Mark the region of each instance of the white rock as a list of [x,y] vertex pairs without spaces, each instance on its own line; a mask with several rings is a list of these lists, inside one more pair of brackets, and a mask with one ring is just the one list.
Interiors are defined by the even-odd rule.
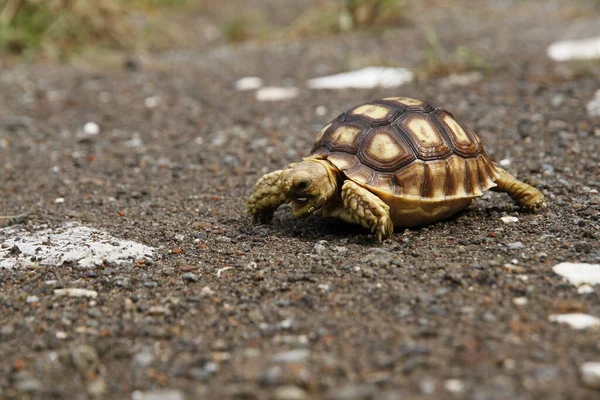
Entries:
[[310,356],[310,351],[307,349],[297,349],[293,350],[285,351],[275,354],[272,358],[272,361],[276,363],[289,363],[302,362],[306,362]]
[[[105,232],[92,228],[67,224],[61,228],[40,230],[30,232],[19,225],[0,229],[0,268],[11,268],[31,265],[54,266],[60,266],[65,263],[74,264],[83,268],[89,268],[108,263],[119,265],[130,263],[139,258],[152,259],[155,249],[136,242],[118,239]],[[15,246],[21,251],[15,254],[9,250]]]
[[292,87],[264,87],[256,91],[255,96],[258,101],[273,101],[288,100],[294,98],[298,96],[299,92],[298,88]]
[[554,272],[562,276],[575,286],[579,286],[584,284],[591,285],[600,284],[600,264],[573,263],[567,262],[556,264],[553,268]]
[[600,327],[600,319],[591,315],[579,313],[572,313],[570,314],[556,314],[548,316],[548,320],[552,322],[564,323],[569,325],[575,329],[581,330],[593,327]]
[[512,216],[504,216],[500,218],[503,223],[508,224],[515,223],[519,221],[520,220],[516,217]]
[[547,53],[549,57],[556,61],[583,60],[598,58],[600,58],[600,37],[583,39],[559,41],[552,44],[547,48]]
[[84,125],[83,129],[83,133],[90,136],[98,135],[100,133],[100,129],[99,125],[93,122],[88,122]]
[[321,105],[322,106],[317,106],[315,110],[315,114],[318,116],[323,116],[327,113],[327,109],[326,107]]
[[31,295],[26,298],[26,303],[35,303],[39,302],[39,298],[38,297],[34,295]]
[[600,362],[586,362],[580,366],[580,371],[582,380],[585,385],[591,388],[596,389],[600,389]]
[[464,390],[464,382],[458,379],[447,379],[444,383],[444,388],[450,392],[453,393],[462,393]]
[[503,159],[499,161],[500,166],[505,167],[507,167],[511,165],[511,160],[509,159]]
[[586,106],[588,114],[591,117],[600,117],[600,90],[597,90],[594,97]]
[[258,89],[262,87],[264,82],[261,78],[257,77],[245,77],[240,79],[236,82],[235,86],[238,91],[243,91],[254,90]]
[[56,289],[53,291],[54,295],[58,296],[81,297],[96,298],[98,294],[97,291],[85,289],[77,288],[64,288],[62,289]]
[[525,297],[516,297],[518,298],[513,298],[512,303],[518,306],[523,306],[527,304],[528,303],[528,299]]
[[132,394],[132,400],[186,400],[183,392],[179,390],[173,389],[158,389],[160,390],[141,392],[143,391],[134,391]]
[[60,198],[56,198],[54,201],[55,204],[61,204],[65,202],[65,198],[59,197]]
[[577,290],[579,294],[586,294],[593,293],[594,291],[593,287],[587,284],[585,284],[580,286],[579,286]]
[[471,84],[475,83],[483,79],[483,74],[478,71],[469,72],[460,74],[453,74],[445,78],[440,81],[440,85],[447,88],[455,86],[467,86]]
[[367,89],[380,87],[387,88],[397,87],[414,79],[414,73],[406,69],[402,68],[368,67],[359,70],[328,76],[310,79],[307,83],[310,88],[315,89],[341,89],[352,88]]
[[145,107],[148,108],[153,108],[157,107],[160,103],[161,101],[161,97],[159,96],[153,96],[145,98],[144,103]]

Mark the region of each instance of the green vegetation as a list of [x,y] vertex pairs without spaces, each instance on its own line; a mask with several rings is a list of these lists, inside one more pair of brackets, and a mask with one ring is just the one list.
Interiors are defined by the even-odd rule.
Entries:
[[478,53],[466,46],[459,46],[450,52],[442,46],[435,31],[431,28],[426,30],[426,35],[429,46],[425,51],[425,56],[427,64],[424,74],[428,77],[437,76],[443,76],[474,71],[478,71],[486,74],[492,72],[493,67]]
[[0,0],[0,51],[28,57],[39,53],[54,58],[66,58],[88,46],[94,46],[118,49],[126,49],[134,47],[152,31],[159,29],[162,35],[170,35],[169,26],[155,21],[155,12],[174,7],[181,7],[187,4],[189,0],[133,0],[127,1],[107,0]]

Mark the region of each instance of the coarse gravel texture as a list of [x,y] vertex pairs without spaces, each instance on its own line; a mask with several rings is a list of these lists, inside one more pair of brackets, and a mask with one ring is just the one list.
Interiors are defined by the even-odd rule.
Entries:
[[[586,106],[600,85],[600,63],[557,64],[546,58],[546,47],[556,40],[591,35],[597,26],[600,10],[591,3],[553,1],[452,3],[443,9],[437,2],[418,2],[401,28],[275,42],[216,45],[147,56],[127,68],[27,65],[0,68],[0,215],[32,214],[22,232],[59,228],[70,222],[155,248],[154,258],[86,268],[73,264],[0,269],[0,398],[194,399],[198,398],[275,399],[598,399],[598,386],[581,380],[582,364],[600,361],[599,331],[592,329],[578,331],[547,319],[552,314],[582,313],[600,317],[600,286],[585,295],[551,270],[558,262],[600,263],[600,118],[587,115]],[[475,205],[454,218],[418,229],[399,231],[381,245],[361,228],[314,218],[294,221],[287,206],[278,211],[271,225],[252,225],[242,211],[245,200],[259,176],[306,156],[320,127],[344,110],[361,102],[392,95],[413,96],[441,104],[478,133],[492,159],[510,159],[509,171],[545,192],[550,206],[539,214],[521,213],[505,194],[487,193]],[[425,21],[436,27],[443,47],[469,46],[495,67],[480,80],[465,86],[442,86],[443,77],[424,78],[396,89],[317,91],[306,88],[305,80],[384,60],[418,72],[425,66]],[[298,96],[286,101],[258,102],[253,91],[235,91],[235,82],[246,76],[260,76],[267,86],[298,86]],[[79,288],[97,291],[97,298],[54,295],[59,288]],[[99,130],[83,129],[87,122],[97,123]],[[518,217],[517,223],[504,223],[504,216]]]

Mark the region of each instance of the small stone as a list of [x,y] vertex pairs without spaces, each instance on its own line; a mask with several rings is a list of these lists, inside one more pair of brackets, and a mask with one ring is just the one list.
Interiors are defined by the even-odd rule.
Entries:
[[513,298],[512,303],[518,306],[523,306],[527,304],[528,303],[528,299],[525,297],[516,297],[518,298]]
[[512,216],[504,216],[500,218],[503,223],[508,224],[515,223],[519,221],[520,220],[516,217]]
[[319,240],[314,246],[313,250],[315,254],[322,256],[326,254],[327,253],[327,249],[326,244],[327,246],[327,241],[323,240]]
[[274,400],[303,400],[308,398],[307,393],[302,389],[296,386],[290,385],[285,385],[287,386],[282,386],[276,389],[274,395]]
[[350,384],[334,389],[329,397],[330,399],[335,400],[370,400],[374,398],[377,392],[376,387],[371,384]]
[[506,246],[511,250],[516,250],[521,249],[525,247],[523,243],[521,242],[513,242],[511,243],[510,243]]
[[94,298],[98,297],[98,292],[93,290],[84,289],[78,288],[64,288],[62,289],[55,289],[53,292],[55,296],[83,297]]
[[511,165],[511,160],[509,159],[503,159],[499,161],[500,166],[505,167],[507,167]]
[[99,125],[94,122],[88,122],[84,125],[83,130],[84,134],[91,136],[97,135],[100,133],[100,129]]
[[261,102],[268,101],[275,101],[288,100],[297,97],[299,94],[299,90],[294,87],[265,87],[259,89],[255,94],[256,99]]
[[581,378],[585,386],[594,389],[600,389],[600,362],[586,362],[580,366]]
[[28,373],[22,371],[22,372],[14,376],[15,383],[15,387],[18,391],[26,393],[32,393],[42,391],[43,387],[40,381],[32,376]]
[[26,303],[37,303],[39,302],[39,298],[37,296],[31,295],[26,298]]
[[463,381],[462,381],[458,379],[447,379],[449,380],[444,381],[444,388],[448,391],[452,393],[457,394],[464,392],[465,389]]
[[163,315],[167,313],[168,312],[167,308],[166,308],[162,306],[153,306],[148,309],[148,314],[153,315]]
[[600,319],[591,315],[579,313],[572,313],[570,314],[556,314],[548,316],[548,320],[552,322],[564,323],[569,325],[575,329],[580,330],[590,328],[596,328],[600,327]]
[[187,282],[196,282],[198,281],[198,277],[196,274],[187,272],[189,273],[186,273],[182,274],[182,279]]
[[144,282],[144,287],[152,289],[152,288],[156,288],[158,285],[158,283],[154,281],[147,281],[149,282]]
[[580,294],[586,294],[593,293],[594,291],[593,287],[587,284],[585,284],[578,287],[577,292]]
[[148,108],[154,108],[160,105],[161,99],[161,97],[159,96],[153,96],[145,98],[144,103],[145,107]]
[[292,350],[281,352],[276,354],[272,357],[272,361],[276,363],[303,363],[307,361],[310,356],[310,351],[306,349],[295,349],[297,350]]
[[65,202],[65,198],[59,197],[60,198],[56,198],[54,201],[55,204],[61,204]]
[[134,366],[140,368],[144,368],[150,365],[154,359],[154,356],[152,352],[149,348],[146,348],[134,355],[132,362]]
[[551,103],[552,107],[560,107],[564,102],[566,98],[565,97],[562,93],[556,93],[558,94],[554,94],[551,98]]
[[326,107],[321,105],[322,106],[317,106],[315,110],[315,114],[318,116],[323,116],[327,113],[327,109]]
[[100,361],[99,357],[95,348],[88,345],[77,345],[70,349],[71,356],[73,363],[79,372],[84,375],[90,373],[94,372],[98,369],[100,365]]
[[88,384],[87,389],[88,393],[90,396],[98,398],[105,394],[107,387],[105,380],[101,377],[97,377],[97,378]]
[[264,83],[262,79],[258,77],[245,77],[238,80],[235,85],[236,89],[236,90],[241,91],[256,90],[262,87]]
[[132,400],[186,400],[183,392],[179,390],[175,389],[159,389],[161,390],[149,391],[145,392],[139,391],[134,391],[132,394]]
[[575,286],[579,286],[585,284],[591,285],[600,284],[600,264],[572,263],[568,262],[564,262],[554,266],[552,271],[562,276]]

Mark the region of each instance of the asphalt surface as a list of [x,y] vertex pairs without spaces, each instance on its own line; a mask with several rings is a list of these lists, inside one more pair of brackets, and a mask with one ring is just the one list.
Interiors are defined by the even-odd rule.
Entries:
[[[589,116],[585,106],[600,86],[600,63],[557,63],[546,57],[545,48],[555,40],[595,33],[600,9],[556,1],[535,1],[448,7],[415,5],[406,25],[394,30],[358,32],[289,41],[207,46],[142,57],[128,67],[23,65],[0,68],[0,215],[31,214],[25,224],[12,225],[23,235],[43,229],[58,229],[67,223],[99,229],[115,237],[157,248],[154,258],[86,268],[71,264],[21,267],[0,270],[0,398],[147,398],[149,392],[161,399],[193,398],[478,399],[598,399],[600,392],[581,381],[580,366],[587,361],[600,361],[598,330],[579,330],[547,320],[550,314],[578,312],[600,317],[600,288],[584,295],[551,270],[562,261],[600,263],[600,119]],[[361,102],[396,95],[415,97],[441,104],[477,132],[493,160],[510,160],[507,170],[543,191],[550,206],[539,214],[521,213],[505,194],[486,193],[476,204],[454,218],[418,229],[399,231],[381,245],[362,228],[314,218],[294,221],[288,207],[282,207],[270,225],[252,225],[242,206],[258,177],[307,155],[318,130],[339,113]],[[464,45],[481,55],[491,67],[477,83],[450,85],[446,76],[429,77],[394,89],[318,91],[305,88],[308,78],[384,62],[418,71],[427,69],[424,23],[435,27],[445,52]],[[237,92],[235,82],[244,76],[260,76],[268,86],[298,86],[299,96],[286,101],[258,102],[253,91]],[[53,289],[74,287],[97,291],[97,298],[57,296]],[[97,135],[83,129],[88,121],[99,125]],[[517,223],[503,223],[502,216],[518,217]],[[0,242],[9,234],[0,230]]]

